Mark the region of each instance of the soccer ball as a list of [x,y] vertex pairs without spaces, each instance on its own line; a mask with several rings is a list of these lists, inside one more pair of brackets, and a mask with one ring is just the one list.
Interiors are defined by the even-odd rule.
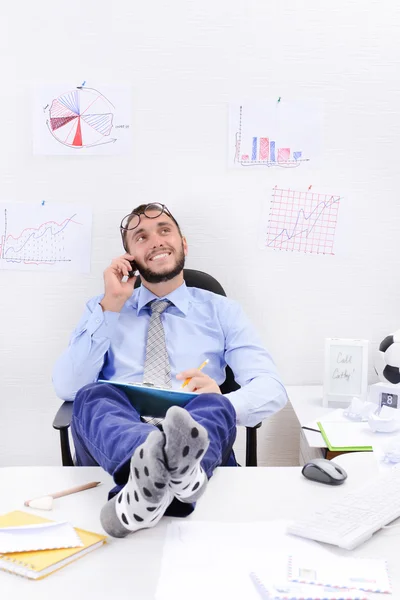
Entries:
[[400,330],[395,332],[395,333],[384,338],[380,344],[378,354],[378,363],[377,367],[378,374],[382,382],[388,382],[392,384],[400,384]]

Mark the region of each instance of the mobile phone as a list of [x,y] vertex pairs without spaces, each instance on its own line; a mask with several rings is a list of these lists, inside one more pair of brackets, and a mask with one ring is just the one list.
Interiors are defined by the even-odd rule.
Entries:
[[128,274],[128,278],[130,278],[134,277],[135,273],[137,270],[137,265],[135,261],[133,260],[134,261],[129,261],[131,266],[131,269]]

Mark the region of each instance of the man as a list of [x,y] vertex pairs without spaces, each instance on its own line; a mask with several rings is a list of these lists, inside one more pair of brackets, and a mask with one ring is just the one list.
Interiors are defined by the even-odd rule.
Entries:
[[[71,426],[78,465],[100,465],[113,476],[117,486],[110,494],[111,498],[101,511],[102,526],[110,535],[121,537],[139,529],[154,526],[165,513],[183,515],[193,511],[192,504],[204,491],[208,479],[219,464],[237,465],[232,451],[237,424],[251,426],[281,409],[288,398],[271,358],[263,348],[255,332],[238,305],[230,299],[196,288],[187,288],[182,274],[188,245],[176,221],[168,209],[162,204],[139,205],[122,220],[121,229],[126,254],[114,259],[104,273],[104,295],[89,300],[85,313],[73,334],[68,348],[54,366],[53,381],[58,396],[65,400],[75,400]],[[186,390],[199,392],[184,408],[174,406],[168,410],[161,429],[149,422],[143,422],[122,389],[107,383],[97,383],[99,379],[132,382],[148,382],[166,387],[178,388],[190,377]],[[231,367],[241,389],[223,396],[218,386],[224,381],[226,364]],[[139,270],[142,285],[134,291],[135,276],[131,277],[132,265]],[[203,371],[193,368],[207,359],[207,366]]]

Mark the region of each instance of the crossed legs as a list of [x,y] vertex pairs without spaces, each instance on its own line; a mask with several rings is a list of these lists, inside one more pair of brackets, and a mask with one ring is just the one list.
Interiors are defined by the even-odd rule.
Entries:
[[115,482],[124,487],[102,508],[101,519],[103,527],[110,535],[121,537],[139,529],[156,525],[174,498],[184,503],[193,503],[204,492],[207,482],[215,467],[219,465],[229,453],[235,438],[235,412],[229,401],[222,396],[215,394],[200,396],[189,403],[185,409],[178,407],[170,407],[163,424],[163,433],[152,425],[140,422],[140,417],[122,391],[108,384],[91,384],[78,392],[75,402],[72,427],[78,464],[99,464],[114,477]]

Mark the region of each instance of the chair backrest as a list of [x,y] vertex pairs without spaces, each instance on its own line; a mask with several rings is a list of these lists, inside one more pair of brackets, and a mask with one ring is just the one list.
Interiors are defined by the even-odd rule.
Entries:
[[[223,296],[227,296],[221,284],[212,276],[202,271],[190,269],[184,269],[184,278],[185,282],[188,287],[195,287],[209,291]],[[229,366],[226,367],[226,378],[220,387],[222,394],[225,394],[236,390],[240,387],[234,379],[233,373]],[[135,288],[140,287],[140,278],[138,277],[135,283]]]

